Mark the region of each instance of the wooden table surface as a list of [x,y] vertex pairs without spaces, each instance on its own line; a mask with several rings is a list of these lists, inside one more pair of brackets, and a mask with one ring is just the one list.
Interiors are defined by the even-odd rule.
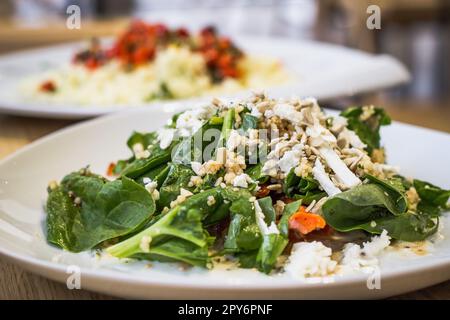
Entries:
[[[26,271],[0,258],[0,299],[108,299],[112,297],[83,290],[69,290],[65,285],[49,280]],[[23,146],[51,132],[74,123],[75,121],[62,120],[40,119],[0,115],[0,160]],[[428,109],[418,108],[406,110],[400,106],[392,107],[388,110],[392,115],[394,119],[403,119],[403,121],[440,129],[449,132],[449,113],[438,110],[433,113]],[[450,299],[450,281],[418,291],[396,297],[392,299]]]

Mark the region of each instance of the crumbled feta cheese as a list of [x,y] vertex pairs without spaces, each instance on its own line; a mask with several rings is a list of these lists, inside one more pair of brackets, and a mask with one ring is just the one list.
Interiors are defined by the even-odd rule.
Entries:
[[173,140],[175,135],[175,129],[166,128],[162,128],[158,133],[158,139],[160,143],[160,148],[164,150],[165,149],[169,147]]
[[312,126],[306,128],[306,135],[309,137],[310,145],[314,147],[317,147],[323,144],[332,144],[336,143],[336,138],[329,130],[322,126],[318,123],[317,123]]
[[149,236],[143,236],[141,239],[140,244],[139,246],[142,251],[146,253],[150,252],[150,244],[152,240],[153,239]]
[[180,188],[180,195],[184,197],[188,197],[193,195],[193,193],[188,190],[184,189],[185,188]]
[[150,178],[146,177],[143,180],[144,185],[147,190],[151,193],[157,188],[157,181],[152,181]]
[[263,235],[274,234],[279,234],[279,230],[274,222],[272,222],[270,226],[267,226],[267,225],[265,221],[265,216],[256,198],[253,202],[255,207],[255,215],[256,221],[260,231]]
[[274,177],[277,175],[278,163],[275,159],[270,159],[265,162],[263,166],[262,171],[265,175],[270,175],[268,176]]
[[149,157],[150,155],[150,154],[149,150],[145,150],[143,145],[141,144],[143,143],[137,143],[132,146],[133,151],[134,155],[135,155],[136,159],[144,159]]
[[319,150],[320,154],[324,159],[329,167],[333,170],[336,175],[337,179],[343,184],[344,184],[346,188],[350,188],[355,186],[361,183],[361,181],[346,165],[340,158],[332,148],[326,147],[320,147]]
[[372,237],[370,242],[367,242],[363,243],[363,252],[364,252],[366,256],[372,257],[377,256],[386,248],[390,245],[390,238],[386,230],[383,230],[381,234],[377,236]]
[[325,170],[322,164],[319,160],[320,159],[316,159],[314,167],[312,171],[313,173],[314,178],[318,181],[320,185],[323,189],[328,195],[329,196],[333,196],[341,192],[341,190],[335,186],[325,171]]
[[248,106],[251,111],[250,114],[251,115],[257,118],[259,118],[263,115],[262,114],[259,110],[258,107],[253,104],[249,104]]
[[335,271],[337,264],[337,262],[331,259],[332,250],[324,245],[320,242],[314,241],[312,242],[299,242],[294,244],[289,258],[285,267],[285,271],[294,277],[302,279],[313,277],[323,277],[329,275]]
[[243,173],[242,174],[235,176],[233,182],[233,186],[236,187],[247,188],[249,183],[253,182],[253,181],[247,174]]
[[335,136],[327,129],[318,123],[316,123],[312,126],[308,126],[305,131],[307,136],[309,137],[310,145],[316,147],[325,144],[333,144],[337,141]]
[[157,181],[153,181],[149,178],[148,177],[144,177],[143,180],[144,186],[146,189],[152,196],[155,201],[159,200],[159,196],[160,196],[159,192],[157,189]]
[[245,148],[245,143],[246,137],[240,135],[238,131],[236,130],[231,130],[229,137],[226,143],[226,146],[228,150],[233,151],[236,149],[238,149],[238,151],[243,148]]
[[207,162],[202,165],[202,170],[199,172],[203,175],[208,174],[214,174],[223,167],[223,163],[219,162],[215,160],[208,160]]
[[136,153],[144,151],[144,147],[143,147],[142,143],[135,143],[132,147],[134,153]]
[[203,121],[199,119],[199,114],[197,110],[193,109],[194,110],[189,110],[184,112],[179,115],[176,121],[176,127],[178,130],[179,135],[182,137],[188,137],[195,133],[198,129],[200,129],[203,124]]
[[362,142],[357,134],[353,131],[345,128],[345,129],[341,130],[343,131],[339,134],[338,138],[340,139],[344,139],[349,142],[349,144],[353,147],[360,149],[363,149],[367,147],[367,145]]
[[281,159],[279,160],[278,165],[279,166],[281,171],[286,174],[290,172],[290,170],[298,165],[300,161],[302,154],[303,149],[303,145],[299,144],[297,144],[290,150],[286,152],[285,153]]
[[202,184],[203,180],[200,176],[191,176],[188,185],[190,187],[198,186]]
[[295,124],[299,124],[302,122],[303,118],[301,112],[297,111],[293,105],[291,104],[281,103],[283,104],[276,104],[273,108],[273,110],[274,114],[282,119],[289,121]]
[[210,195],[209,197],[208,195],[207,201],[207,205],[209,206],[213,206],[216,202],[215,198],[213,197],[215,196]]
[[202,172],[202,164],[200,162],[196,162],[195,161],[191,162],[191,167],[194,172],[196,175],[200,176],[204,175],[204,172]]
[[348,122],[347,118],[340,116],[335,116],[334,118],[333,116],[331,131],[337,133],[339,132],[347,126]]
[[274,112],[273,111],[269,109],[270,110],[266,110],[264,113],[265,118],[270,118],[274,116]]
[[371,241],[365,242],[362,247],[358,245],[353,243],[349,243],[344,246],[343,253],[343,257],[340,264],[342,267],[344,272],[349,271],[359,270],[363,270],[367,268],[372,268],[378,265],[379,262],[377,257],[390,245],[390,239],[391,239],[388,235],[386,230],[382,230],[384,231],[378,236],[372,237]]
[[188,190],[184,189],[185,188],[180,188],[180,194],[175,200],[170,203],[170,208],[173,208],[178,205],[182,203],[189,197],[193,195],[193,193]]
[[154,189],[152,193],[151,193],[154,200],[154,201],[158,201],[160,198],[160,194],[158,190],[156,188],[155,191]]

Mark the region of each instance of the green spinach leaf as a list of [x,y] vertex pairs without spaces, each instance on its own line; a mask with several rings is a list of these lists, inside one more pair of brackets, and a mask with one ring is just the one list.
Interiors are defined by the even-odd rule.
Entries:
[[380,141],[381,139],[379,131],[381,126],[385,125],[389,125],[391,121],[390,117],[386,114],[384,110],[380,108],[374,108],[373,114],[367,119],[362,120],[361,117],[364,111],[362,107],[352,107],[341,112],[341,116],[347,118],[348,124],[348,128],[353,131],[358,135],[362,142],[368,145],[366,149],[370,155],[374,149],[380,148]]
[[[46,208],[47,212],[47,237],[48,241],[72,252],[80,252],[94,247],[104,241],[131,233],[150,219],[155,209],[154,201],[146,189],[132,180],[125,177],[114,181],[108,181],[98,176],[90,174],[82,174],[75,172],[65,177],[56,189],[50,190]],[[79,198],[79,204],[74,200]]]

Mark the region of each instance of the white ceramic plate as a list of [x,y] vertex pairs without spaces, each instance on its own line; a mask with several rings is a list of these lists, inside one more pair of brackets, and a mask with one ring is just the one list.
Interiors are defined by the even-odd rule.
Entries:
[[[284,96],[294,93],[303,96],[314,96],[320,99],[344,96],[394,85],[405,82],[409,80],[409,74],[402,64],[390,56],[375,56],[355,50],[323,43],[282,39],[278,38],[233,36],[237,43],[244,51],[254,55],[275,57],[279,59],[289,71],[299,80],[289,85],[270,88],[265,89],[273,96]],[[0,113],[5,113],[41,117],[66,118],[83,118],[101,115],[126,109],[134,106],[126,106],[122,105],[110,106],[91,105],[87,106],[72,105],[68,103],[58,104],[38,103],[24,97],[19,88],[20,84],[27,76],[57,67],[71,60],[72,55],[86,44],[74,43],[16,53],[0,57]]]
[[[94,172],[104,173],[110,162],[130,155],[124,143],[133,130],[151,131],[163,125],[170,115],[160,107],[143,109],[107,116],[70,127],[36,141],[0,163],[0,254],[28,270],[58,281],[66,282],[68,266],[73,265],[80,267],[82,288],[124,297],[153,298],[381,298],[417,289],[450,279],[450,219],[442,218],[444,239],[440,241],[424,256],[397,252],[385,254],[381,259],[381,290],[369,290],[366,285],[367,275],[337,276],[332,283],[307,283],[282,275],[268,276],[252,270],[219,270],[209,271],[197,269],[181,272],[175,265],[155,263],[152,268],[147,268],[143,262],[119,264],[97,259],[87,253],[76,254],[65,252],[46,243],[43,231],[45,218],[43,207],[46,197],[46,188],[50,180],[62,178],[65,174],[90,164]],[[448,168],[450,161],[450,135],[399,123],[383,129],[383,135],[390,163],[400,165],[404,174],[427,180],[446,188],[450,188],[450,174]]]

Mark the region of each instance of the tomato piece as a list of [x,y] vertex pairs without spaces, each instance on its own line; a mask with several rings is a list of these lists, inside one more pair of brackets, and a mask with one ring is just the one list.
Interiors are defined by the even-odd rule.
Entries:
[[299,210],[290,217],[289,222],[289,228],[296,230],[305,235],[313,231],[318,230],[325,228],[326,224],[325,220],[319,215],[312,213],[306,211],[306,207],[300,206]]

